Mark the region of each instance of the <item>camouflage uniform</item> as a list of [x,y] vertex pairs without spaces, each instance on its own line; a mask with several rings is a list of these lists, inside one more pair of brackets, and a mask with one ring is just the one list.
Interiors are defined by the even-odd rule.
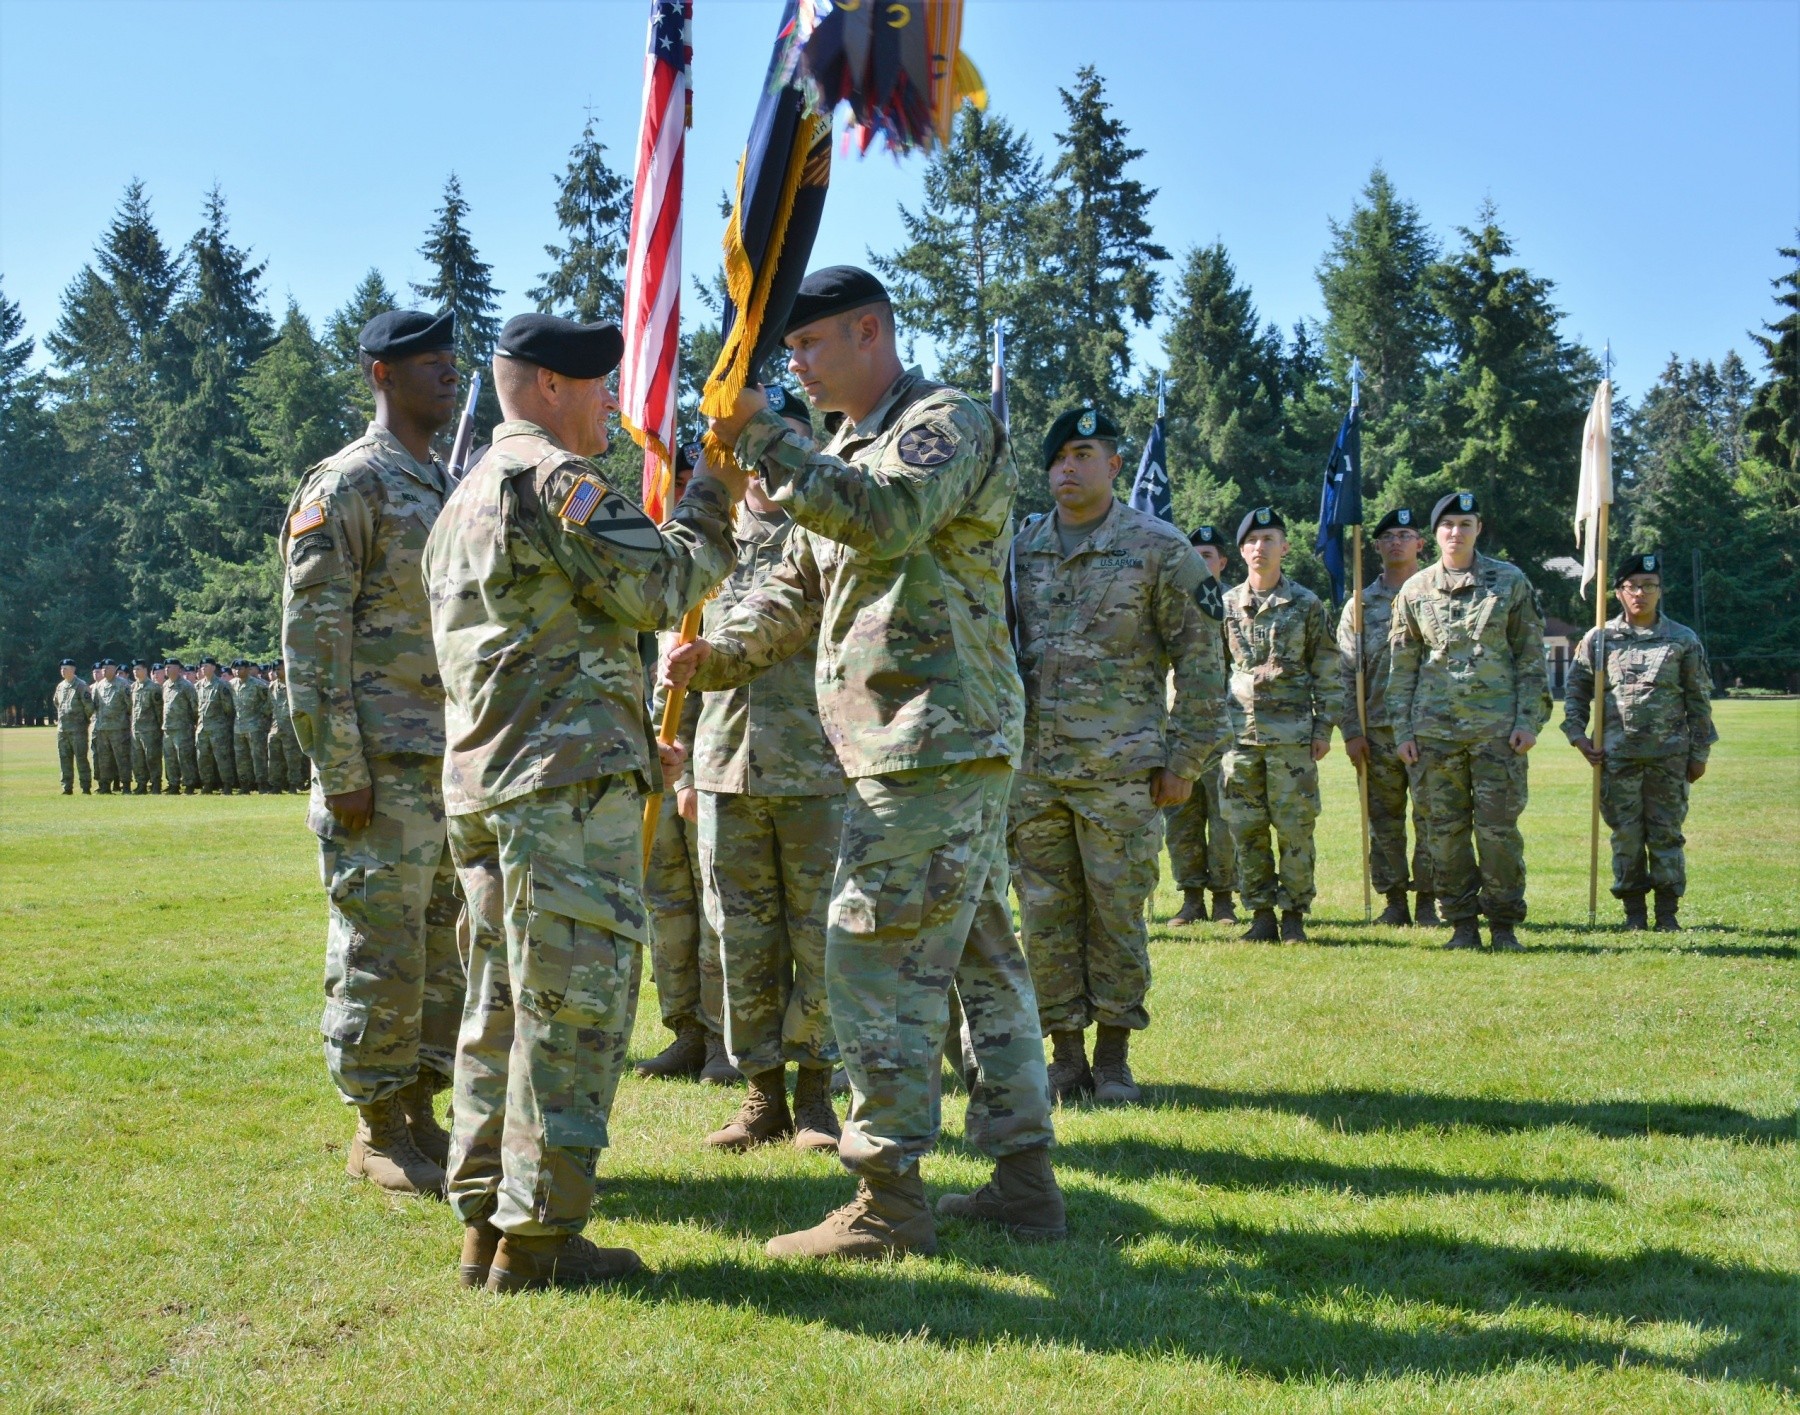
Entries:
[[[691,783],[685,777],[662,794],[648,868],[644,877],[644,897],[651,916],[650,963],[664,1025],[674,1032],[688,1019],[696,1020],[712,1037],[723,1037],[724,978],[718,933],[703,907],[701,859],[697,824],[678,815],[677,787]],[[696,694],[685,698],[681,724],[675,740],[691,754],[700,704]],[[664,694],[659,686],[652,701],[651,722],[660,725]],[[672,645],[676,636],[662,636]]]
[[698,476],[662,532],[606,484],[594,464],[567,452],[531,422],[511,421],[497,426],[489,452],[456,488],[430,538],[424,557],[434,636],[445,687],[449,748],[443,772],[452,846],[471,910],[469,989],[458,1045],[448,1195],[465,1223],[484,1216],[509,1236],[578,1232],[587,1221],[597,1152],[608,1143],[607,1123],[633,1021],[641,947],[650,934],[639,852],[642,794],[661,779],[647,715],[637,630],[671,626],[730,569],[728,499],[717,481]]
[[217,676],[209,682],[203,676],[195,685],[196,732],[195,736],[197,775],[203,789],[233,792],[238,788],[233,745],[233,726],[235,699],[226,679]]
[[1416,741],[1421,755],[1419,789],[1426,811],[1434,878],[1444,919],[1454,923],[1485,913],[1494,924],[1513,924],[1525,918],[1525,861],[1517,821],[1528,800],[1527,758],[1511,749],[1508,739],[1513,730],[1539,731],[1550,714],[1541,613],[1526,575],[1511,564],[1477,554],[1469,571],[1456,572],[1439,562],[1411,577],[1395,597],[1391,622],[1388,715],[1398,742]]
[[[1338,659],[1321,601],[1285,575],[1268,593],[1259,596],[1246,581],[1224,594],[1226,639],[1231,663],[1227,707],[1233,736],[1222,763],[1224,809],[1236,844],[1238,877],[1245,905],[1256,910],[1306,911],[1315,897],[1313,828],[1320,806],[1317,765],[1311,754],[1312,742],[1329,742],[1340,697]],[[1279,869],[1269,840],[1272,828],[1280,845]]]
[[171,793],[183,787],[190,791],[198,790],[200,783],[196,754],[197,696],[194,684],[182,676],[166,680],[163,686],[162,736],[164,775]]
[[70,680],[58,680],[53,697],[57,723],[57,738],[61,783],[65,791],[73,789],[77,767],[82,790],[86,793],[92,787],[89,759],[89,725],[94,714],[89,682],[78,676]]
[[909,372],[859,422],[845,418],[821,451],[766,409],[750,418],[733,449],[795,521],[782,565],[730,614],[694,684],[700,689],[779,661],[816,638],[819,718],[850,782],[828,918],[826,968],[829,1008],[853,1096],[839,1155],[850,1169],[900,1177],[934,1144],[940,1122],[939,1076],[954,982],[979,1066],[967,1111],[970,1143],[996,1158],[1053,1143],[1045,1063],[1028,966],[1010,925],[1004,833],[1011,771],[1021,747],[1023,693],[1008,637],[1002,584],[1018,477],[1009,446],[984,405]]
[[300,748],[293,726],[288,685],[283,679],[269,683],[271,707],[271,724],[267,739],[270,785],[276,791],[295,791],[307,786],[309,772],[307,760]]
[[[1423,807],[1419,796],[1420,766],[1408,767],[1397,755],[1395,734],[1388,716],[1389,639],[1396,590],[1379,577],[1363,589],[1363,616],[1360,652],[1364,678],[1364,719],[1367,725],[1370,881],[1376,894],[1408,889],[1427,894],[1435,894]],[[1361,734],[1356,697],[1356,671],[1359,652],[1352,605],[1345,603],[1338,625],[1337,640],[1344,694],[1341,722],[1346,739]],[[1406,841],[1407,799],[1411,794],[1414,836],[1409,886]]]
[[141,793],[154,792],[160,794],[162,787],[162,685],[149,678],[139,682],[134,680],[129,687],[131,715],[131,754],[135,787]]
[[[727,1049],[739,1069],[752,1077],[792,1062],[817,1069],[835,1064],[839,1053],[826,1000],[826,919],[842,823],[843,773],[819,720],[815,685],[816,649],[811,643],[761,674],[688,699],[701,703],[688,770],[699,793],[699,851],[707,917],[723,948]],[[760,586],[781,562],[794,525],[784,514],[760,515],[745,506],[739,511],[737,568],[706,608],[703,635],[723,624],[733,606]]]
[[[1688,805],[1688,766],[1707,762],[1716,735],[1710,705],[1711,678],[1703,647],[1695,632],[1661,614],[1651,628],[1636,629],[1622,613],[1605,624],[1606,721],[1602,745],[1601,808],[1611,832],[1615,896],[1642,895],[1653,889],[1683,895],[1686,883],[1683,827]],[[1587,632],[1569,666],[1562,729],[1572,742],[1586,735],[1593,701],[1596,631]]]
[[267,791],[270,785],[267,741],[273,718],[273,712],[268,685],[252,674],[240,683],[234,681],[235,711],[233,737],[237,777],[242,788]]
[[[423,1072],[450,1076],[465,983],[456,941],[460,906],[447,839],[441,782],[444,747],[443,691],[430,634],[421,555],[446,493],[446,475],[436,463],[418,463],[390,431],[372,422],[364,436],[305,473],[290,502],[279,545],[284,565],[282,651],[295,736],[316,767],[307,820],[319,843],[321,878],[328,894],[322,1035],[327,1069],[345,1103],[367,1107],[409,1086]],[[349,831],[331,814],[326,797],[373,787],[373,820],[361,831]],[[266,718],[254,741],[267,743]]]
[[1156,882],[1162,815],[1151,799],[1151,774],[1160,767],[1197,782],[1209,756],[1225,739],[1224,678],[1217,621],[1203,613],[1196,592],[1212,578],[1186,537],[1167,523],[1114,500],[1100,523],[1065,556],[1054,511],[1027,528],[1013,547],[1019,666],[1025,689],[1024,753],[1009,805],[1008,841],[1041,1023],[1047,1033],[1082,1030],[1092,1024],[1139,1029],[1149,1026],[1146,998],[1151,979],[1144,905]]
[[131,749],[130,740],[131,706],[130,692],[126,681],[116,677],[110,681],[102,679],[91,686],[90,693],[93,709],[90,739],[96,783],[102,791],[129,789],[131,778]]

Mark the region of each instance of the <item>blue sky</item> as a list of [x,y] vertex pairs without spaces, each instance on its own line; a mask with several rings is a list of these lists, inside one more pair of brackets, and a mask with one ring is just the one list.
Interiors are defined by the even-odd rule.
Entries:
[[[964,47],[984,72],[995,106],[1049,151],[1062,121],[1057,91],[1083,62],[1098,66],[1139,147],[1158,238],[1175,252],[1222,238],[1265,316],[1286,325],[1322,313],[1314,272],[1329,236],[1378,160],[1445,236],[1491,198],[1526,264],[1556,282],[1569,333],[1596,346],[1610,337],[1623,390],[1640,392],[1671,352],[1717,359],[1772,312],[1769,282],[1800,221],[1800,5],[1792,3],[1182,3],[968,0]],[[186,0],[0,0],[0,277],[40,338],[132,176],[145,179],[167,237],[179,242],[197,225],[205,189],[222,185],[238,239],[268,260],[267,291],[276,312],[291,295],[316,321],[343,301],[372,264],[396,287],[424,274],[416,249],[452,168],[472,205],[472,229],[512,312],[525,308],[553,231],[553,181],[590,107],[616,166],[631,165],[648,0],[386,0]],[[776,18],[779,0],[696,0],[695,127],[689,136],[686,268],[708,275],[718,263],[716,195],[731,182]],[[896,202],[917,202],[923,162],[839,161],[815,261],[858,260],[899,240]]]

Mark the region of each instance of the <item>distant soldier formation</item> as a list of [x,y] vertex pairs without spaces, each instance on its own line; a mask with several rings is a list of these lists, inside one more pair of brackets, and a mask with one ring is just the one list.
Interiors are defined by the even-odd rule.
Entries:
[[75,660],[63,658],[53,695],[62,791],[119,795],[276,794],[306,791],[311,780],[311,766],[294,732],[282,662],[232,661],[229,677],[221,677],[219,661],[208,655],[190,667],[175,658],[134,661],[125,675],[112,658],[93,663],[91,678],[81,677]]
[[[282,665],[137,663],[129,685],[107,661],[90,684],[65,660],[55,695],[63,786],[139,792],[311,789],[326,911],[322,1034],[331,1083],[356,1116],[346,1168],[390,1193],[446,1197],[463,1226],[460,1280],[498,1292],[600,1284],[639,1270],[637,1254],[584,1236],[647,962],[671,1041],[638,1074],[744,1087],[738,1112],[703,1142],[728,1153],[779,1143],[837,1156],[856,1182],[845,1204],[767,1245],[790,1259],[936,1252],[940,1224],[988,1224],[1039,1241],[1066,1234],[1065,1203],[1051,1162],[1056,1103],[1140,1103],[1129,1045],[1154,1015],[1146,913],[1165,836],[1182,902],[1175,925],[1247,923],[1247,941],[1302,944],[1314,902],[1318,769],[1337,731],[1368,786],[1371,875],[1387,925],[1450,925],[1449,949],[1519,950],[1527,899],[1521,834],[1529,754],[1550,714],[1541,613],[1524,572],[1479,552],[1483,508],[1471,491],[1385,513],[1373,530],[1382,573],[1338,617],[1284,572],[1288,525],[1274,505],[1188,535],[1116,498],[1121,430],[1105,408],[1070,408],[1044,432],[1039,455],[1055,507],[1014,527],[1019,474],[1009,430],[986,404],[903,367],[889,294],[869,272],[840,265],[807,276],[784,328],[789,369],[806,391],[750,387],[680,458],[672,513],[659,527],[602,472],[620,331],[532,313],[506,323],[491,368],[504,420],[460,482],[433,453],[459,395],[452,316],[389,311],[360,331],[361,360],[377,409],[365,435],[303,475],[282,522]],[[1568,678],[1563,731],[1599,769],[1626,927],[1679,929],[1685,808],[1715,737],[1700,641],[1661,613],[1658,557],[1628,558],[1613,579],[1622,614],[1581,642]],[[938,1141],[945,1060],[966,1089],[968,1143],[993,1163],[985,1184],[927,1201],[921,1165]],[[674,743],[654,740],[666,693],[688,692]],[[702,604],[698,638],[673,633]]]

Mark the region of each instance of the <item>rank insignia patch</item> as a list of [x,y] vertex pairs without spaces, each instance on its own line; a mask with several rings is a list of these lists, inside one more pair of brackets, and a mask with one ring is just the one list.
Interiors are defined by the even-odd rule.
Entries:
[[290,537],[297,537],[324,524],[326,517],[323,502],[315,501],[303,507],[290,518],[289,529]]
[[600,482],[589,476],[584,475],[577,478],[558,513],[558,517],[576,526],[586,526],[603,499],[604,489]]
[[913,428],[904,433],[899,440],[898,449],[902,460],[907,464],[920,467],[934,467],[948,462],[955,454],[957,444],[953,434],[931,428]]

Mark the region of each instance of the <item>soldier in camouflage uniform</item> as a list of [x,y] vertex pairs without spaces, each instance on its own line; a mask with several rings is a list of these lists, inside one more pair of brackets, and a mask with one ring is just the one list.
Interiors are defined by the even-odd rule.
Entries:
[[[1400,761],[1387,711],[1388,644],[1394,598],[1401,586],[1418,571],[1418,556],[1423,543],[1410,508],[1398,508],[1383,515],[1375,529],[1374,544],[1383,561],[1383,573],[1363,589],[1360,644],[1354,605],[1345,604],[1336,633],[1345,695],[1342,720],[1346,752],[1359,771],[1366,772],[1369,819],[1370,883],[1387,903],[1376,923],[1403,926],[1415,921],[1408,908],[1407,803],[1411,795],[1415,842],[1411,860],[1411,887],[1418,892],[1417,924],[1437,925],[1424,807],[1418,797],[1419,768]],[[1360,661],[1365,695],[1360,720],[1357,699],[1357,669]]]
[[227,679],[220,678],[218,661],[208,655],[199,664],[200,679],[196,686],[196,731],[195,736],[197,771],[203,794],[234,794],[238,788],[233,741],[234,698]]
[[[826,997],[826,919],[842,822],[844,775],[818,717],[814,644],[809,642],[791,657],[761,673],[734,681],[722,661],[707,694],[689,694],[689,702],[703,702],[693,734],[692,783],[698,790],[700,854],[706,913],[723,949],[727,1039],[732,1059],[750,1083],[746,1099],[734,1118],[706,1139],[715,1148],[738,1150],[790,1137],[798,1148],[836,1153],[842,1132],[830,1096],[830,1077],[839,1056]],[[721,627],[737,603],[756,591],[782,563],[794,522],[753,480],[737,519],[737,568],[706,607],[703,634]],[[769,389],[770,403],[802,437],[813,431],[798,400],[777,385]],[[798,1067],[792,1112],[786,1095],[787,1062]]]
[[135,794],[160,794],[162,789],[162,684],[153,679],[149,662],[139,659],[133,667],[133,682],[130,689],[131,725],[131,748]]
[[1393,601],[1387,702],[1401,760],[1421,768],[1419,785],[1442,914],[1453,926],[1450,948],[1481,948],[1477,913],[1487,913],[1494,950],[1519,950],[1516,926],[1526,913],[1523,841],[1517,823],[1528,799],[1527,757],[1550,711],[1541,614],[1531,583],[1517,567],[1476,553],[1481,523],[1476,495],[1462,490],[1442,498],[1433,509],[1431,526],[1440,551],[1438,562],[1407,581]]
[[234,722],[233,727],[234,754],[238,779],[243,793],[270,794],[267,741],[273,718],[268,686],[255,672],[256,667],[250,660],[240,659],[233,663]]
[[[1335,714],[1341,702],[1338,659],[1322,603],[1312,593],[1280,573],[1288,546],[1283,517],[1266,505],[1245,514],[1236,536],[1250,576],[1223,597],[1230,670],[1228,709],[1233,737],[1222,764],[1225,810],[1236,845],[1239,885],[1253,918],[1245,940],[1305,942],[1304,915],[1315,897],[1313,828],[1320,806],[1317,763],[1328,753]],[[1280,843],[1279,869],[1270,845],[1271,830]]]
[[189,795],[199,793],[200,785],[196,753],[197,697],[195,686],[186,676],[183,663],[171,659],[165,665],[162,729],[164,775],[171,795],[181,794],[183,787]]
[[[1175,925],[1195,924],[1208,919],[1205,890],[1212,890],[1211,921],[1230,925],[1238,921],[1232,896],[1237,887],[1235,845],[1225,819],[1222,791],[1222,746],[1208,758],[1188,800],[1165,811],[1165,835],[1174,882],[1183,894],[1183,903],[1170,922]],[[1197,527],[1188,539],[1217,583],[1222,605],[1225,572],[1228,567],[1227,544],[1215,526],[1208,524]],[[1226,652],[1222,620],[1218,630],[1222,659]]]
[[672,626],[731,568],[730,501],[743,487],[736,470],[697,476],[660,532],[588,459],[606,451],[606,415],[618,404],[604,381],[623,351],[618,329],[532,314],[508,321],[492,366],[504,415],[485,456],[457,487],[424,553],[434,635],[445,684],[449,746],[444,778],[452,845],[473,924],[468,1001],[458,1045],[449,1198],[465,1225],[462,1280],[502,1292],[543,1285],[578,1286],[620,1277],[642,1266],[630,1250],[598,1248],[582,1236],[635,1011],[642,947],[649,937],[640,852],[642,798],[662,778],[647,712],[637,632]]
[[89,689],[94,712],[90,735],[94,772],[100,794],[128,794],[131,782],[131,754],[130,739],[131,705],[128,683],[118,677],[117,666],[110,658],[101,662],[101,677]]
[[[321,1034],[327,1070],[342,1100],[358,1113],[346,1170],[393,1194],[441,1194],[449,1139],[434,1113],[434,1096],[449,1085],[465,986],[456,937],[460,905],[448,843],[442,789],[444,746],[443,691],[431,637],[420,557],[450,486],[431,451],[431,439],[457,411],[453,318],[400,311],[377,315],[358,334],[362,368],[375,394],[376,416],[364,435],[304,474],[290,501],[279,544],[285,570],[281,640],[293,729],[315,768],[307,822],[317,839],[328,907]],[[269,722],[265,717],[255,741],[266,744]]]
[[[1660,613],[1662,558],[1654,553],[1625,557],[1613,577],[1622,612],[1583,638],[1568,671],[1562,728],[1567,738],[1601,773],[1601,810],[1611,830],[1614,877],[1612,892],[1622,901],[1627,930],[1647,928],[1646,894],[1654,890],[1656,930],[1679,932],[1678,906],[1686,886],[1683,827],[1690,786],[1704,775],[1712,743],[1718,740],[1711,713],[1711,674],[1697,634]],[[1588,731],[1601,643],[1604,649],[1606,715],[1602,747],[1597,749]]]
[[89,760],[89,727],[93,714],[89,682],[79,677],[74,659],[64,658],[59,665],[60,679],[54,691],[58,753],[63,794],[73,794],[77,767],[82,794],[91,794],[91,776]]
[[285,665],[278,658],[270,666],[271,726],[267,741],[271,788],[280,791],[296,792],[306,789],[310,774],[308,760],[301,750],[293,726],[289,691],[285,676]]
[[[1156,881],[1163,810],[1186,800],[1226,731],[1218,585],[1182,534],[1169,524],[1117,501],[1111,488],[1120,468],[1117,425],[1100,409],[1076,407],[1056,418],[1043,442],[1043,462],[1056,509],[1024,529],[1012,549],[1019,668],[1025,689],[1024,751],[1008,808],[1008,841],[1041,1023],[1055,1050],[1048,1074],[1054,1095],[1065,1100],[1091,1094],[1101,1104],[1133,1104],[1142,1098],[1129,1065],[1129,1035],[1149,1026],[1150,957],[1143,909]],[[1097,1026],[1093,1065],[1085,1056],[1084,1029]]]
[[816,640],[819,716],[850,782],[828,920],[826,967],[828,1006],[853,1095],[839,1156],[859,1178],[857,1196],[814,1228],[771,1240],[771,1256],[875,1256],[937,1247],[918,1166],[939,1132],[941,1062],[954,983],[977,1062],[966,1122],[969,1142],[998,1161],[994,1180],[973,1196],[945,1195],[938,1209],[1046,1238],[1066,1232],[1063,1202],[1047,1157],[1053,1138],[1045,1064],[1029,970],[1010,923],[1004,838],[1007,796],[1022,740],[1023,694],[1006,628],[1003,581],[1018,474],[1004,433],[985,405],[901,368],[888,294],[867,271],[837,266],[806,277],[784,330],[790,363],[818,407],[842,415],[823,449],[787,426],[752,388],[711,429],[794,520],[783,562],[717,631],[672,655],[664,672],[678,680],[717,658],[721,677],[770,666]]

